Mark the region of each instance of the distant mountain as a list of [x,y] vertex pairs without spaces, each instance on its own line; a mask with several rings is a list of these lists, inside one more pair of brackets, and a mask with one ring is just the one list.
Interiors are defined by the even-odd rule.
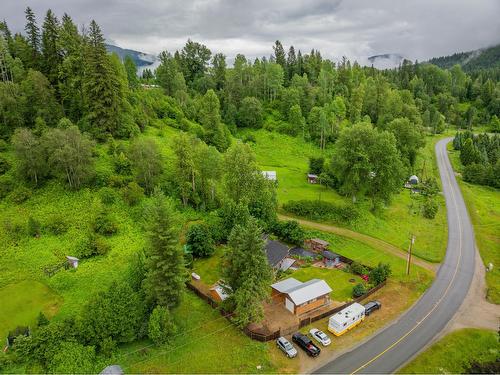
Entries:
[[138,68],[143,68],[148,67],[154,64],[157,59],[156,56],[129,49],[124,49],[120,47],[110,44],[106,44],[106,48],[108,52],[112,53],[116,53],[122,61],[128,54],[132,59]]
[[404,59],[402,55],[394,53],[385,53],[387,54],[382,54],[371,56],[367,58],[369,65],[373,65],[375,68],[382,69],[390,69],[396,67],[400,65]]
[[456,53],[452,55],[430,59],[428,62],[443,68],[447,69],[457,64],[461,65],[464,71],[468,71],[468,72],[485,69],[495,68],[500,67],[500,44],[495,46],[467,52]]

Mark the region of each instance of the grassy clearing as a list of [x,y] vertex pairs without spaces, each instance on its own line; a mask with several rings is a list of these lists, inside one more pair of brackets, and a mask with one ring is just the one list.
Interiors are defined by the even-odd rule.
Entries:
[[[392,203],[375,214],[370,211],[370,202],[364,201],[359,203],[363,213],[361,220],[348,228],[381,239],[394,245],[401,249],[406,250],[409,244],[410,233],[414,233],[417,239],[414,248],[414,254],[423,259],[433,262],[441,262],[446,249],[447,233],[445,203],[442,196],[438,195],[439,210],[435,220],[424,219],[420,212],[419,196],[411,195],[408,189],[401,189],[401,193],[394,196]],[[341,196],[332,189],[308,183],[305,176],[308,171],[308,157],[321,155],[321,150],[317,147],[300,139],[263,130],[251,131],[257,142],[252,146],[256,154],[257,160],[263,170],[276,170],[278,179],[278,200],[280,205],[290,200],[299,200],[303,199],[312,200],[319,199],[331,202],[349,202],[347,198]],[[415,170],[418,175],[425,178],[434,177],[439,181],[437,166],[435,160],[434,145],[438,141],[438,137],[428,137],[426,147],[420,151]],[[324,155],[326,160],[330,158],[331,150],[325,150]]]
[[500,344],[498,340],[498,334],[493,331],[474,329],[462,329],[449,334],[440,340],[399,371],[399,373],[412,373],[416,374],[425,373],[440,373],[444,374],[457,373],[466,373],[472,360],[482,363],[498,360],[500,352]]
[[19,326],[34,326],[39,312],[43,312],[49,319],[56,314],[62,302],[61,298],[49,288],[45,285],[36,281],[26,280],[16,284],[12,284],[0,289],[0,316],[5,318],[0,321],[0,337],[4,338],[12,328]]
[[399,282],[406,283],[418,293],[422,293],[430,284],[432,280],[432,273],[429,271],[417,266],[413,266],[411,270],[410,275],[406,275],[406,261],[402,259],[373,248],[363,243],[330,233],[315,231],[308,231],[308,235],[312,237],[318,237],[327,240],[330,244],[330,249],[335,252],[368,266],[377,266],[380,262],[390,264],[392,272],[391,278],[395,281]]
[[225,246],[217,246],[216,250],[212,256],[207,258],[195,259],[193,266],[193,271],[201,276],[201,281],[207,285],[211,286],[220,279],[222,272],[222,260],[225,253]]
[[[362,283],[363,281],[360,277],[351,273],[336,269],[327,269],[310,266],[309,267],[305,267],[293,272],[292,277],[300,281],[305,282],[315,278],[325,280],[332,289],[330,295],[331,299],[341,302],[347,301],[348,299],[352,298],[352,287],[358,283]],[[356,282],[350,283],[349,279],[354,279]]]
[[258,365],[262,366],[260,371],[265,373],[286,371],[286,359],[277,357],[272,360],[266,344],[254,341],[243,334],[216,311],[192,293],[186,293],[180,307],[176,309],[174,318],[179,329],[177,335],[166,346],[142,348],[148,346],[149,342],[138,342],[120,350],[118,361],[123,367],[126,373],[181,373],[187,370],[191,373],[255,373]]
[[[486,280],[488,288],[487,297],[490,302],[500,304],[500,207],[500,190],[485,186],[471,184],[463,181],[459,174],[457,178],[473,224],[475,233],[476,241],[482,259],[485,265],[491,263],[495,266],[492,271],[486,273]],[[449,148],[450,160],[455,171],[459,172],[463,169],[459,159],[459,152],[453,150],[450,143]]]

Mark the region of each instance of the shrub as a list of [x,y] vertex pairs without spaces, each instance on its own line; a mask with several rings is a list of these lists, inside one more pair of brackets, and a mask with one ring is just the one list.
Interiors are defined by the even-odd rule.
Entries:
[[423,216],[428,219],[434,219],[438,211],[438,205],[436,201],[433,199],[430,198],[426,199],[423,205]]
[[133,179],[129,176],[116,175],[112,175],[108,178],[107,184],[111,187],[116,188],[120,188],[125,186]]
[[116,201],[117,197],[115,190],[109,187],[104,187],[100,189],[100,199],[103,204],[107,205],[111,205]]
[[137,204],[144,196],[144,189],[140,186],[134,181],[132,181],[124,188],[123,189],[123,197],[126,202],[131,206]]
[[352,295],[354,299],[363,295],[367,292],[367,290],[364,284],[360,283],[359,283],[355,285],[352,290]]
[[7,176],[3,176],[1,177],[0,178],[0,199],[4,198],[13,190],[15,186],[14,182],[11,177]]
[[148,336],[155,344],[159,345],[164,343],[168,341],[169,337],[173,335],[176,331],[176,327],[174,322],[168,309],[162,306],[156,306],[153,310],[151,314],[149,319],[148,330]]
[[32,194],[31,190],[23,186],[19,186],[11,192],[10,197],[10,198],[14,203],[19,204],[23,203],[24,202],[30,198]]
[[353,262],[350,266],[350,271],[355,274],[360,275],[364,275],[368,274],[368,269],[364,266],[361,264],[357,262]]
[[27,225],[27,231],[29,236],[32,237],[39,237],[40,235],[41,230],[41,226],[38,220],[34,219],[33,217],[29,217]]
[[104,238],[101,237],[94,234],[91,234],[79,244],[77,248],[77,256],[81,258],[89,258],[93,256],[104,255],[110,250],[110,245],[106,242]]
[[392,273],[390,265],[388,264],[379,263],[377,267],[374,268],[370,271],[369,276],[370,283],[372,283],[376,286],[387,280],[387,279]]
[[282,240],[289,243],[293,244],[297,246],[302,246],[305,238],[305,233],[303,229],[297,221],[293,220],[282,222],[276,222],[273,227],[273,232]]
[[37,325],[38,327],[45,326],[49,324],[49,321],[43,312],[40,312],[37,318]]
[[100,234],[108,236],[115,234],[118,230],[118,226],[111,214],[106,211],[101,211],[97,216],[94,222],[93,227],[94,232]]
[[261,102],[257,98],[253,97],[247,97],[242,100],[239,110],[237,118],[238,126],[246,127],[259,128],[262,126],[263,116],[263,111]]
[[256,139],[254,135],[252,134],[248,134],[244,136],[242,140],[243,140],[244,143],[254,143],[254,144],[256,143]]
[[324,168],[324,161],[325,161],[324,157],[310,157],[309,160],[309,171],[310,173],[318,175],[322,173]]
[[131,163],[130,161],[127,157],[124,152],[120,152],[119,154],[115,155],[113,159],[115,172],[121,175],[127,175],[131,174]]
[[194,224],[189,227],[186,237],[188,246],[190,251],[194,257],[208,257],[212,255],[215,249],[213,239],[212,239],[210,230],[207,225],[201,224]]
[[360,216],[359,209],[355,206],[351,204],[336,204],[329,202],[313,200],[301,200],[297,201],[290,201],[284,204],[283,205],[283,209],[293,214],[315,220],[331,220],[343,223],[351,223],[357,220]]
[[2,175],[6,173],[11,167],[10,163],[4,158],[1,155],[0,157],[0,175]]
[[51,233],[55,235],[59,235],[64,233],[68,231],[69,226],[62,214],[55,214],[50,216],[49,216],[48,220],[45,226]]
[[7,150],[8,146],[8,144],[5,140],[1,139],[0,140],[0,151],[4,151]]

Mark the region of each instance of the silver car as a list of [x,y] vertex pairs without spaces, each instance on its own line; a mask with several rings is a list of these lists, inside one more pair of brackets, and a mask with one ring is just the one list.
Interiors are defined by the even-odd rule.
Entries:
[[327,346],[331,344],[331,340],[326,334],[321,331],[317,329],[314,328],[310,330],[310,333],[313,338],[324,346]]
[[297,351],[291,343],[284,337],[279,337],[276,341],[278,348],[282,350],[289,358],[293,358],[297,356]]

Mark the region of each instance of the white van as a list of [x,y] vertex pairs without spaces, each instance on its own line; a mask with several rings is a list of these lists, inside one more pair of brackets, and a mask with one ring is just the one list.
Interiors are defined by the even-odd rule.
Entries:
[[353,328],[364,320],[365,316],[365,310],[364,306],[358,303],[354,303],[340,311],[329,318],[328,330],[337,336],[340,336],[349,330]]

